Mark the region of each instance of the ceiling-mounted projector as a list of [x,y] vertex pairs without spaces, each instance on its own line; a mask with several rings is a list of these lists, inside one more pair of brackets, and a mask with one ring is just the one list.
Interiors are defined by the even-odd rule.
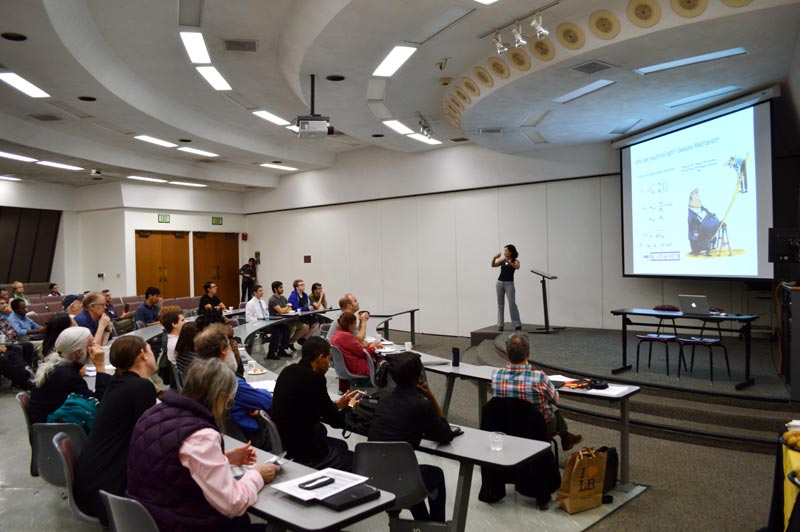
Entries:
[[297,116],[298,139],[310,139],[312,140],[323,139],[329,134],[333,134],[333,128],[329,124],[329,117],[318,115],[310,115],[306,116]]

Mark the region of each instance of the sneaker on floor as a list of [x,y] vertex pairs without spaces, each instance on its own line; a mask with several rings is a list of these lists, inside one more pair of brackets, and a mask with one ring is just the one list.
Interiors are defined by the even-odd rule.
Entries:
[[[293,343],[287,346],[290,351],[295,352],[296,350]],[[286,349],[285,347],[284,350]]]
[[563,451],[568,451],[572,449],[575,445],[579,443],[583,440],[582,435],[575,435],[570,433],[566,433],[566,435],[561,438],[561,442]]
[[278,356],[281,357],[289,358],[293,357],[293,354],[289,353],[284,350],[282,350],[278,352]]

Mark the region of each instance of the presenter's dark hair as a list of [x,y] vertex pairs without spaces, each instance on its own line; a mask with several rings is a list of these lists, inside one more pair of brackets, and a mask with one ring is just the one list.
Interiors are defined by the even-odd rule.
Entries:
[[301,353],[302,355],[302,359],[308,362],[312,362],[317,359],[321,355],[328,356],[330,353],[330,345],[323,337],[313,336],[304,342]]
[[284,284],[280,281],[275,281],[271,283],[271,288],[273,293],[280,287]]
[[506,353],[511,363],[516,364],[523,363],[530,352],[530,342],[526,333],[516,332],[509,336],[506,345]]
[[414,388],[419,381],[423,368],[420,357],[413,353],[405,352],[398,353],[389,358],[389,373],[399,389],[400,388]]
[[518,257],[518,253],[516,247],[512,244],[507,244],[505,247],[507,248],[511,256],[512,260],[516,260]]

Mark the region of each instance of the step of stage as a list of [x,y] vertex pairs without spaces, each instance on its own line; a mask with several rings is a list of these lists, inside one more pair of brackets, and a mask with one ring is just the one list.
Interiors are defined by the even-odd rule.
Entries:
[[[498,331],[497,326],[495,325],[490,326],[475,330],[470,333],[471,346],[476,346],[485,340],[493,340],[499,335],[505,333],[506,335],[515,331],[514,326],[510,323],[506,323],[504,326],[503,331]],[[533,334],[540,334],[544,333],[544,326],[542,325],[529,324],[523,323],[522,326],[522,331]],[[551,326],[550,329],[553,331],[559,330]]]

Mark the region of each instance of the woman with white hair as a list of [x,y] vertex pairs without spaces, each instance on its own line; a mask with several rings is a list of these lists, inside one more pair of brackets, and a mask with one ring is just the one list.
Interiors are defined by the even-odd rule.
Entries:
[[[102,349],[94,344],[90,330],[83,327],[69,327],[60,333],[54,344],[54,351],[39,365],[31,395],[29,414],[31,423],[45,423],[48,415],[61,407],[71,392],[90,397],[101,398],[111,378],[105,371],[105,355]],[[90,359],[97,369],[95,391],[91,390],[81,375],[81,369]]]

